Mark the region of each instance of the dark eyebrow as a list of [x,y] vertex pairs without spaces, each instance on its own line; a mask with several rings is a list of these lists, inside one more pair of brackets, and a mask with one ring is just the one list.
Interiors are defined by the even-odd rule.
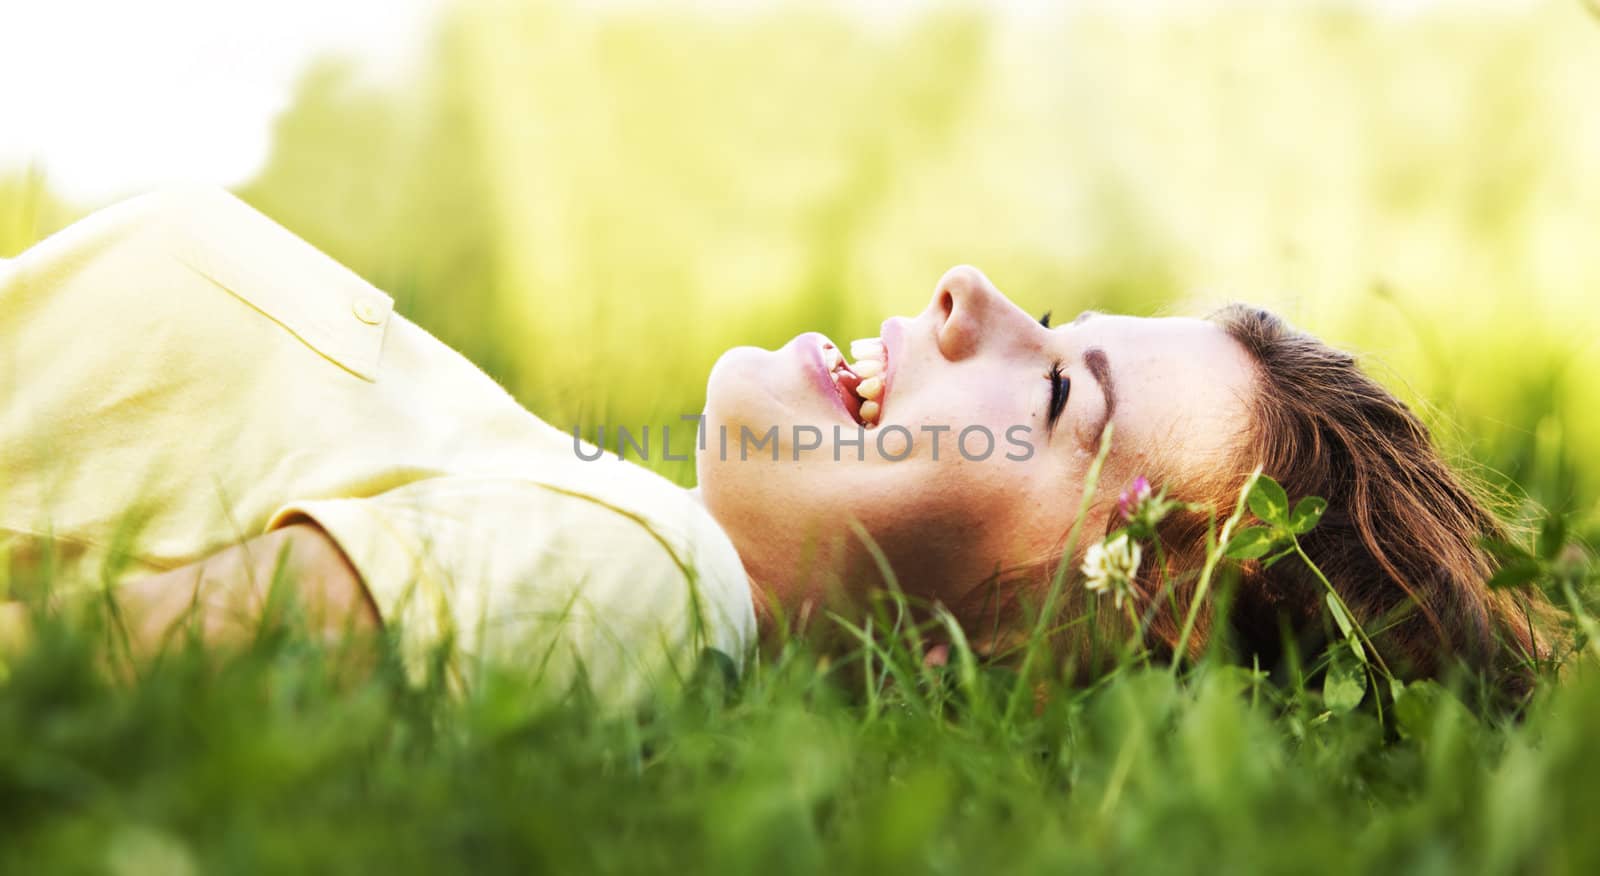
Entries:
[[1096,316],[1102,315],[1101,312],[1094,310],[1085,310],[1078,315],[1069,325],[1080,325],[1092,318]]
[[[1085,366],[1100,387],[1104,397],[1104,414],[1092,433],[1096,445],[1115,411],[1116,401],[1115,384],[1111,374],[1108,357],[1102,348],[1094,347],[1085,350],[1083,354]],[[1078,317],[1075,322],[1085,319],[1092,311]]]

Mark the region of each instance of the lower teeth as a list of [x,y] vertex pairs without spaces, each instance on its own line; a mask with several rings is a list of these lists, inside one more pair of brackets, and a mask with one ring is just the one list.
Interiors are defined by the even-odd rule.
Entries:
[[[847,363],[839,350],[831,345],[824,347],[823,356],[835,383],[859,399],[858,418],[864,426],[875,426],[881,410],[881,398],[884,387],[883,375],[885,366],[881,341],[877,339],[863,339],[851,343],[852,354],[858,361],[853,364]],[[841,384],[841,380],[847,377],[856,382],[850,384]]]

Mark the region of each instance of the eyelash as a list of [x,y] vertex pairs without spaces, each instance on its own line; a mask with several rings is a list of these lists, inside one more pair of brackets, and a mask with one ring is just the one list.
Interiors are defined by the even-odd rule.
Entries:
[[[1051,385],[1051,396],[1048,409],[1047,422],[1047,427],[1052,430],[1063,409],[1069,396],[1071,383],[1069,379],[1064,376],[1059,362],[1054,362],[1048,375]],[[1046,311],[1038,320],[1040,325],[1048,329],[1053,311]]]
[[1048,377],[1051,383],[1051,394],[1047,418],[1047,427],[1052,430],[1064,407],[1070,394],[1071,381],[1063,375],[1061,363],[1057,362],[1052,364]]

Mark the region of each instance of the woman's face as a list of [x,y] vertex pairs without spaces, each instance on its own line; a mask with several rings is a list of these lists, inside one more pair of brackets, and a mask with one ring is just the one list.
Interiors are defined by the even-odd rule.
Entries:
[[[1135,475],[1158,470],[1181,476],[1226,458],[1241,434],[1253,377],[1247,354],[1217,326],[1197,319],[1124,317],[1086,313],[1069,324],[1050,329],[1006,299],[978,269],[962,266],[947,271],[921,314],[884,321],[879,355],[870,339],[836,367],[838,347],[820,334],[802,334],[776,351],[741,346],[724,353],[711,372],[698,472],[705,504],[731,537],[755,583],[784,610],[796,614],[827,593],[854,595],[884,584],[863,534],[877,546],[904,591],[975,619],[994,573],[1035,562],[1060,545],[1081,507],[1084,483],[1105,424],[1114,423],[1113,444],[1085,532],[1103,531],[1109,502]],[[877,388],[851,371],[875,372],[874,358],[883,361]],[[859,395],[876,395],[876,413]]]

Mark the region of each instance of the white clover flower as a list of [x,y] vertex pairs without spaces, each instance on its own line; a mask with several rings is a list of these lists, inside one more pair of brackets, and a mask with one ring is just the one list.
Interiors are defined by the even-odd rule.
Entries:
[[1097,594],[1112,593],[1115,607],[1120,610],[1125,597],[1131,592],[1133,583],[1142,559],[1142,551],[1138,542],[1129,537],[1128,532],[1120,532],[1114,537],[1097,542],[1088,548],[1081,569],[1086,578],[1085,588]]

